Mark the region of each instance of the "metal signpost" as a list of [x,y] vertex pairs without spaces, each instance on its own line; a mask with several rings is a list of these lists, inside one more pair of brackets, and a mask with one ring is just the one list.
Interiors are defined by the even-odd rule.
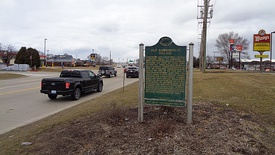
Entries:
[[144,64],[143,66],[144,62],[144,44],[141,43],[139,46],[139,93],[138,104],[139,102],[138,107],[138,120],[139,122],[143,122],[143,113],[144,107],[143,103],[144,99],[144,92],[143,94],[144,86],[143,70]]
[[237,51],[239,55],[238,54],[239,64],[239,69],[241,69],[241,55],[242,49],[242,45],[236,45],[236,51]]
[[189,57],[188,74],[188,93],[187,97],[188,95],[187,106],[187,124],[191,124],[192,122],[192,114],[193,108],[192,104],[193,104],[192,100],[193,94],[193,50],[194,45],[195,44],[191,43],[189,45]]

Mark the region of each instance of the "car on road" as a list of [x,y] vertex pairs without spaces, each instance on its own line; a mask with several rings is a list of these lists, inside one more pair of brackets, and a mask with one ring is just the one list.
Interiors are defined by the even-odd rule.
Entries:
[[126,76],[127,78],[132,77],[137,77],[138,79],[139,75],[139,67],[131,66],[127,68],[126,71]]
[[99,69],[98,74],[101,76],[103,76],[111,78],[113,76],[117,77],[115,76],[117,76],[117,72],[114,67],[110,66],[100,66]]
[[58,95],[60,95],[65,96],[70,95],[72,99],[77,100],[80,98],[81,94],[93,91],[101,92],[103,89],[103,80],[100,76],[89,70],[63,70],[60,74],[60,76],[56,78],[43,78],[41,82],[41,88],[40,92],[46,94],[47,94],[50,99],[56,99]]

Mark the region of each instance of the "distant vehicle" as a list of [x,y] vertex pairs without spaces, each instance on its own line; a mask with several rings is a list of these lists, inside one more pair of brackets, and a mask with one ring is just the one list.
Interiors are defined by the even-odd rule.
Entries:
[[117,65],[117,68],[121,68],[122,66],[121,65]]
[[117,76],[117,72],[114,67],[108,66],[103,66],[99,67],[99,69],[98,74],[101,76],[103,76],[111,78],[113,76],[117,77],[115,76]]
[[49,99],[56,99],[58,95],[62,95],[65,96],[70,95],[72,99],[77,100],[79,99],[82,93],[85,93],[93,91],[101,92],[103,88],[103,81],[101,77],[93,72],[89,70],[63,70],[60,74],[60,76],[56,78],[43,78],[41,82],[41,88],[40,92],[46,94],[48,94]]
[[131,66],[127,68],[126,71],[126,76],[127,78],[132,77],[137,77],[138,79],[139,75],[139,67]]

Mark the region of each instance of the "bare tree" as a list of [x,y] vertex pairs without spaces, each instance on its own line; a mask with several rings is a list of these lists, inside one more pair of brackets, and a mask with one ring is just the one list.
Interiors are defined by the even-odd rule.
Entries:
[[221,34],[218,37],[218,39],[216,39],[216,43],[215,45],[218,49],[218,50],[223,57],[227,60],[230,60],[229,55],[230,49],[229,51],[230,45],[229,39],[234,39],[235,43],[235,45],[242,45],[242,49],[243,51],[241,53],[241,58],[250,58],[248,53],[247,51],[249,47],[249,41],[247,39],[243,39],[245,38],[239,36],[238,33],[230,32],[229,33]]
[[10,60],[14,58],[16,55],[15,49],[12,45],[8,45],[7,47],[2,49],[2,45],[0,45],[0,52],[1,58],[3,62],[4,63],[8,66],[10,64]]
[[97,54],[95,60],[97,65],[101,65],[103,61],[102,60],[102,56],[99,54]]
[[102,57],[102,62],[103,60],[102,64],[105,65],[110,63],[109,58],[110,57]]
[[2,43],[0,43],[0,56],[1,60],[4,53],[3,49],[2,48]]
[[212,57],[209,55],[206,56],[206,60],[207,66],[206,67],[210,66],[210,63],[211,65],[214,61],[214,57]]

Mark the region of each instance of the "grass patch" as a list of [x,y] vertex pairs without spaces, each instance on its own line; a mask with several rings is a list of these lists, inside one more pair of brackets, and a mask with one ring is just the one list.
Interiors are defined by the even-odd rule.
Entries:
[[0,73],[0,80],[4,80],[18,78],[25,77],[25,75],[18,74],[8,73]]
[[[211,72],[203,73],[196,71],[194,73],[193,98],[193,102],[199,103],[202,102],[211,102],[211,103],[226,107],[231,107],[238,111],[243,111],[256,114],[258,122],[260,122],[268,128],[272,129],[274,134],[275,128],[275,103],[274,105],[275,98],[274,94],[275,90],[275,74],[242,72],[228,72],[224,71],[220,72]],[[110,93],[102,95],[101,97],[85,102],[36,122],[26,126],[18,128],[0,136],[0,154],[14,154],[20,152],[22,149],[21,142],[28,141],[37,137],[41,134],[53,130],[57,127],[61,128],[67,124],[86,117],[92,119],[97,116],[96,113],[105,114],[114,125],[118,124],[125,119],[125,115],[127,107],[136,107],[138,102],[138,82],[133,83],[133,84],[126,86],[124,92],[120,89]],[[163,122],[161,122],[151,129],[158,135],[164,135],[168,132],[173,132],[174,128]],[[174,112],[170,108],[165,108],[161,110],[167,113]]]
[[193,98],[195,102],[210,102],[233,107],[237,109],[252,112],[257,114],[265,120],[268,124],[275,125],[275,122],[273,118],[275,118],[275,103],[274,105],[275,97],[274,93],[275,91],[275,74],[271,73],[253,73],[245,72],[247,73],[237,72],[233,72],[229,73],[225,72],[217,73],[213,72],[209,72],[204,74],[200,72],[194,72],[194,98]]
[[50,72],[61,72],[62,70],[69,69],[81,69],[94,70],[98,70],[99,68],[99,66],[95,66],[97,67],[63,67],[65,68],[59,67],[41,67],[38,69],[37,70],[37,71]]

